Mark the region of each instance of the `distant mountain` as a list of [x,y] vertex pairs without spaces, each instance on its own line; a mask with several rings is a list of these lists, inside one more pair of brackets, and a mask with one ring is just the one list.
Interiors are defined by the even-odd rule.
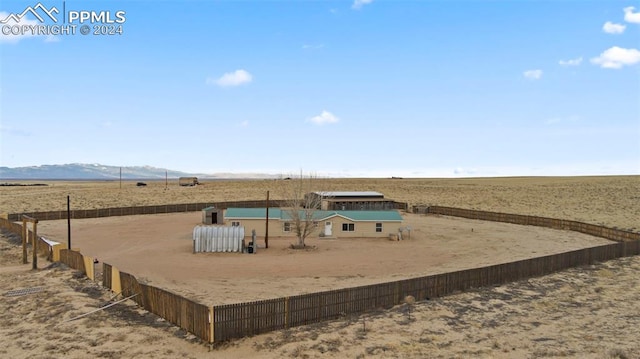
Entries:
[[97,164],[83,164],[76,163],[72,164],[31,166],[10,168],[8,167],[0,167],[0,180],[13,179],[63,179],[70,180],[74,179],[95,180],[99,180],[120,179],[120,170],[122,170],[122,179],[163,179],[167,176],[173,178],[187,176],[198,176],[196,175],[187,173],[148,166],[130,166],[126,167],[112,166]]
[[203,179],[260,179],[279,178],[279,175],[275,175],[255,173],[227,173],[205,174],[197,174],[159,168],[148,166],[129,166],[123,167],[98,164],[87,164],[73,163],[75,164],[46,165],[9,168],[10,167],[0,167],[0,180],[13,180],[18,179],[29,180],[36,179],[43,180],[47,179],[54,180],[116,180],[120,178],[120,170],[122,170],[122,179],[164,179],[165,177],[174,178],[189,176],[194,176]]

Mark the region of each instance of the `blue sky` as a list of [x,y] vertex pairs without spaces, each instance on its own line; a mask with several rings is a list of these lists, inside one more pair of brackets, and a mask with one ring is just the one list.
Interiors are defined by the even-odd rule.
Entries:
[[[120,166],[145,165],[199,173],[236,172],[297,173],[300,169],[327,176],[431,177],[543,175],[640,174],[640,5],[633,1],[366,1],[129,1],[68,1],[41,1],[46,9],[56,8],[68,19],[71,11],[109,12],[112,21],[121,10],[122,23],[74,22],[76,34],[26,36],[0,34],[0,166],[14,167],[47,164],[96,163]],[[6,1],[0,5],[0,21],[38,2]],[[42,24],[29,12],[18,24],[9,19],[1,30],[8,33],[25,25]],[[79,34],[82,24],[94,28],[122,29],[122,35]],[[43,25],[57,25],[46,18]]]

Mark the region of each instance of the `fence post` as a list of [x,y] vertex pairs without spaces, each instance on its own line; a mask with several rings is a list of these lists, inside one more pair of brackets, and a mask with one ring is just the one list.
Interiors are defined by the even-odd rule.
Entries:
[[210,306],[209,311],[209,343],[211,346],[214,342],[215,338],[214,311],[214,306]]
[[289,296],[285,297],[285,305],[284,316],[285,314],[284,321],[285,329],[288,329],[289,327],[290,318],[289,307]]
[[33,270],[37,270],[37,241],[37,221],[36,219],[33,223],[33,231],[32,250],[33,254],[32,263],[32,268]]
[[22,229],[22,248],[23,264],[27,264],[28,263],[27,254],[27,248],[28,232],[26,223],[28,222],[26,220],[23,216],[22,221],[23,222]]

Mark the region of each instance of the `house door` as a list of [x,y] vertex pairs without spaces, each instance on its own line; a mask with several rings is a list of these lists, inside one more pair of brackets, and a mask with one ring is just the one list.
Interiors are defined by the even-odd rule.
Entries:
[[325,222],[324,231],[324,235],[327,236],[332,236],[332,222]]

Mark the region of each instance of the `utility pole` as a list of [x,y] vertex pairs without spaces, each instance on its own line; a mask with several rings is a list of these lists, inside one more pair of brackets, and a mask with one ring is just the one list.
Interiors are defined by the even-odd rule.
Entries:
[[70,197],[68,194],[67,199],[67,222],[68,242],[68,249],[71,250],[71,224],[70,205]]
[[269,214],[269,191],[267,191],[266,208],[266,214],[265,233],[265,248],[268,248],[268,234]]

